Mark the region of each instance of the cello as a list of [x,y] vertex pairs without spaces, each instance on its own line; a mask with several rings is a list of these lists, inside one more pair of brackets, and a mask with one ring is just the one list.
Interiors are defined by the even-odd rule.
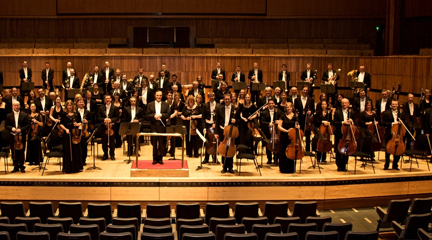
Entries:
[[[214,133],[214,129],[213,127],[209,127],[207,130],[207,136],[208,140],[206,144],[206,152],[210,155],[215,156],[217,153],[217,141],[215,138]],[[213,120],[215,115],[214,112],[214,111],[210,114],[213,116]]]
[[305,150],[303,142],[303,135],[304,135],[302,130],[300,130],[298,121],[297,123],[296,121],[296,127],[294,128],[289,129],[287,134],[290,140],[290,144],[286,147],[285,153],[288,159],[298,160],[303,158],[305,154]]
[[379,151],[382,149],[382,139],[384,139],[384,132],[378,124],[374,117],[374,120],[372,124],[367,126],[367,129],[372,133],[373,137],[371,145],[371,150],[372,152]]
[[[331,125],[324,125],[324,123],[321,123],[319,130],[320,132],[323,136],[325,140],[320,140],[322,139],[318,138],[316,150],[322,153],[326,153],[332,150],[332,142],[330,138],[333,134],[333,130]],[[330,116],[331,113],[329,112],[330,106],[328,106],[326,111],[327,116]]]
[[268,141],[269,141],[266,146],[269,151],[274,152],[278,152],[279,150],[279,146],[280,132],[278,129],[276,121],[274,121],[272,126],[269,126],[270,138]]
[[341,154],[346,155],[352,155],[356,150],[357,146],[357,142],[355,138],[356,137],[357,129],[350,118],[350,110],[349,108],[347,119],[351,120],[348,125],[342,125],[342,133],[343,135],[338,145],[338,149]]
[[[231,123],[225,127],[224,130],[224,140],[219,144],[218,149],[218,153],[226,158],[233,158],[236,152],[235,139],[239,136],[239,132],[237,127]],[[234,110],[234,114],[235,116],[235,112]]]

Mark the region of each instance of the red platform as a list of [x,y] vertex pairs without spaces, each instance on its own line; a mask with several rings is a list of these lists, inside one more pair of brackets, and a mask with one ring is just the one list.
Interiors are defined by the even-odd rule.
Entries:
[[189,173],[188,164],[185,159],[183,167],[182,169],[182,160],[164,160],[164,165],[158,164],[153,165],[153,160],[138,160],[138,168],[136,168],[136,161],[132,161],[131,172],[131,177],[189,177]]

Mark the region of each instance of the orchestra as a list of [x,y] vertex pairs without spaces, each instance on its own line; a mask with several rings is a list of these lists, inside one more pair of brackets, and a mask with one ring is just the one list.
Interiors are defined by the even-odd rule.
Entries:
[[[421,144],[410,134],[423,135],[429,140],[432,122],[431,93],[429,89],[421,89],[420,101],[416,102],[414,93],[407,93],[405,102],[399,102],[399,91],[385,89],[381,90],[381,98],[374,102],[367,94],[378,90],[371,88],[371,76],[362,65],[350,75],[351,80],[366,83],[364,88],[354,89],[352,99],[336,92],[341,78],[340,69],[335,70],[330,62],[322,76],[323,83],[335,85],[335,92],[323,93],[315,97],[312,93],[317,73],[308,62],[298,81],[310,83],[297,88],[292,82],[295,75],[289,72],[284,63],[275,80],[284,82],[285,90],[267,85],[263,91],[252,91],[252,83],[266,82],[262,71],[255,62],[246,79],[239,65],[232,74],[231,82],[226,80],[226,72],[218,61],[208,80],[218,80],[210,86],[205,85],[201,74],[189,82],[179,81],[180,74],[171,74],[163,63],[155,78],[153,74],[145,75],[146,70],[141,66],[131,79],[119,69],[114,70],[107,60],[102,70],[95,64],[80,82],[70,61],[64,70],[60,88],[53,83],[54,71],[47,61],[41,74],[42,86],[37,90],[25,92],[13,87],[4,91],[0,96],[0,127],[4,136],[0,144],[11,152],[14,165],[13,172],[25,172],[25,164],[41,166],[45,152],[62,144],[63,170],[67,174],[82,171],[86,162],[88,146],[92,137],[101,138],[103,154],[101,160],[115,160],[115,149],[127,144],[126,156],[135,156],[140,149],[136,144],[137,136],[122,136],[119,132],[121,123],[140,123],[142,131],[165,134],[168,126],[185,126],[184,138],[187,158],[203,157],[202,164],[209,164],[212,155],[212,163],[217,164],[222,161],[222,173],[234,173],[233,163],[235,156],[233,148],[240,144],[249,146],[254,154],[258,154],[258,143],[266,149],[267,165],[278,165],[280,173],[295,173],[299,153],[309,152],[314,154],[319,163],[330,165],[329,157],[335,156],[336,167],[334,171],[346,172],[348,162],[353,152],[358,151],[370,154],[372,161],[377,162],[376,151],[385,151],[384,170],[400,170],[398,162],[406,149],[416,150]],[[183,139],[178,137],[151,136],[153,165],[164,164],[163,158],[168,152],[173,158]],[[20,71],[21,82],[31,82],[31,70],[25,60]],[[247,88],[234,91],[231,85],[235,82],[247,82]],[[371,148],[360,150],[362,138],[371,142]],[[74,88],[80,91],[74,98],[69,99],[68,92]],[[295,155],[288,155],[288,148],[293,148]],[[198,133],[202,134],[206,140],[202,149],[203,142]],[[64,104],[59,90],[63,92]],[[149,126],[149,130],[144,130],[144,125]]]

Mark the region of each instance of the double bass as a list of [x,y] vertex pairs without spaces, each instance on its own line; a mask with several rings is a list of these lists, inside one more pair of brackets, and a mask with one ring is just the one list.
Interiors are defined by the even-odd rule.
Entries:
[[304,157],[305,153],[305,148],[302,140],[304,135],[302,130],[300,130],[298,121],[297,123],[296,121],[296,127],[294,128],[289,129],[287,133],[290,140],[290,144],[286,147],[285,153],[288,159],[292,159],[294,160],[301,159]]
[[[356,151],[357,147],[356,134],[358,133],[357,130],[356,126],[354,125],[352,121],[347,125],[342,124],[342,133],[343,135],[338,145],[338,149],[341,154],[346,155],[351,155]],[[348,115],[347,119],[350,119],[350,108],[348,111]]]

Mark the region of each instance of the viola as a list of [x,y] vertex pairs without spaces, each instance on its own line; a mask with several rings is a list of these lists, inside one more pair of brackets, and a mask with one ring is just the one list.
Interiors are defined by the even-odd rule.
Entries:
[[[338,149],[341,154],[346,155],[351,155],[355,152],[357,147],[356,134],[358,134],[358,132],[356,126],[352,123],[350,123],[350,124],[342,126],[342,133],[343,135],[338,145]],[[349,115],[350,111],[348,111]]]
[[313,117],[312,115],[308,115],[307,112],[310,110],[309,105],[306,110],[305,125],[305,130],[310,130],[310,127],[313,123]]
[[280,132],[278,129],[276,122],[274,122],[272,126],[269,126],[270,137],[269,141],[266,146],[269,151],[274,152],[278,152],[279,150],[279,146]]
[[52,126],[53,124],[53,120],[48,116],[50,115],[46,115],[45,117],[46,121],[46,125],[48,126]]
[[[22,150],[24,146],[23,147],[22,139],[22,135],[21,133],[17,133],[16,135],[15,133],[14,140],[14,149],[17,150]],[[19,125],[17,128],[18,129],[20,129]]]
[[[88,131],[90,126],[89,126],[88,122],[86,123],[82,123],[82,133],[81,131],[82,136],[85,136],[83,137],[88,138],[90,135],[89,131]],[[86,119],[85,117],[82,119]]]
[[32,123],[31,126],[31,130],[30,134],[31,140],[32,141],[36,140],[37,136],[39,135],[40,127],[38,124],[39,123]]
[[252,132],[253,137],[256,138],[260,138],[262,137],[260,133],[256,127],[255,129],[255,124],[254,120],[252,120],[247,123],[248,130],[249,128]]
[[[386,152],[397,156],[403,155],[405,151],[406,147],[405,143],[403,140],[404,135],[405,137],[406,129],[401,125],[403,124],[394,124],[391,128],[392,139],[391,140],[387,142],[386,148]],[[398,114],[399,116],[399,111]]]
[[302,130],[300,130],[298,122],[296,122],[296,127],[288,130],[288,136],[290,140],[290,144],[287,147],[285,152],[288,159],[292,159],[294,160],[301,159],[303,158],[305,154],[305,150],[304,145],[302,140],[304,135]]
[[[317,144],[317,151],[318,151],[322,153],[326,153],[332,150],[332,142],[330,138],[333,134],[333,130],[331,125],[327,125],[327,126],[322,123],[320,126],[319,130],[322,135],[323,135],[324,139],[325,140],[318,139]],[[328,109],[326,115],[329,116],[330,113]]]
[[[192,119],[191,117],[189,124],[191,125],[189,125],[190,127],[190,135],[198,135],[197,132],[197,120],[192,120]],[[192,116],[195,111],[195,110],[194,108],[191,112],[191,116],[192,118]]]

